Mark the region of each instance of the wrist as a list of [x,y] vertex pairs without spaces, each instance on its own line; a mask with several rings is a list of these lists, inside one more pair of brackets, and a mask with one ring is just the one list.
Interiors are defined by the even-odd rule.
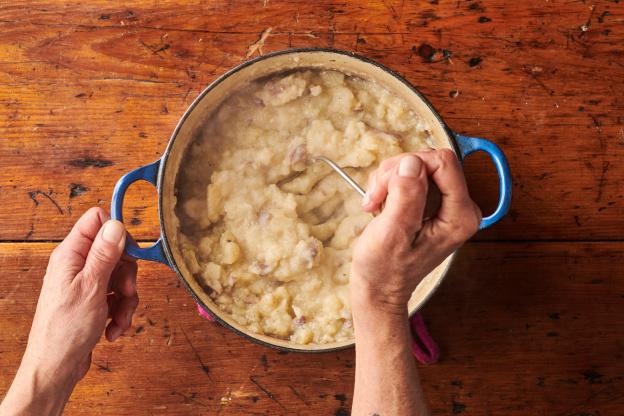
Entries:
[[407,306],[395,304],[384,304],[377,299],[368,295],[368,291],[361,295],[357,289],[351,291],[351,303],[353,322],[356,339],[356,344],[362,345],[371,342],[377,345],[386,342],[397,342],[401,343],[406,342],[409,338],[409,322]]
[[46,415],[60,415],[76,384],[70,376],[57,374],[34,364],[24,359],[18,370],[17,374],[2,404],[0,413],[14,415],[29,415],[33,414]]
[[403,293],[397,293],[390,290],[386,287],[380,287],[356,276],[352,276],[350,283],[350,288],[351,306],[354,319],[360,316],[373,316],[388,321],[393,321],[400,319],[407,318],[408,312],[409,293],[407,296]]

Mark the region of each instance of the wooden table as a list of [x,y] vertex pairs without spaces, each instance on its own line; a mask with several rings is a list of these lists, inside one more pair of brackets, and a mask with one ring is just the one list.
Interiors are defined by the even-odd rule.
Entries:
[[[195,97],[219,75],[258,54],[292,47],[319,46],[355,51],[401,73],[427,96],[454,131],[494,141],[507,154],[513,175],[513,203],[508,217],[464,246],[443,285],[422,312],[442,355],[438,364],[419,367],[426,394],[434,414],[497,415],[624,415],[624,242],[624,128],[624,6],[619,0],[498,2],[491,0],[326,2],[261,0],[205,1],[13,1],[0,4],[0,262],[0,391],[7,390],[22,357],[49,253],[89,206],[109,207],[114,184],[125,173],[160,157],[178,120]],[[354,350],[318,355],[286,354],[254,344],[199,316],[192,298],[171,270],[160,264],[141,262],[138,281],[141,302],[131,329],[116,343],[101,342],[94,352],[92,369],[72,395],[65,414],[156,415],[348,415],[353,396]],[[132,185],[124,209],[129,229],[140,242],[154,241],[159,235],[156,192],[149,184]],[[485,155],[471,155],[464,166],[472,194],[486,212],[493,210],[499,190],[493,164]]]

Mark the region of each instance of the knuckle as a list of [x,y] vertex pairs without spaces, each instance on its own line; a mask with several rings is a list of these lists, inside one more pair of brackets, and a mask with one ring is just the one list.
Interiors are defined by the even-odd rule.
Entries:
[[398,202],[406,204],[411,204],[420,198],[425,198],[425,181],[420,178],[402,178],[402,180],[398,180],[393,183],[393,191]]
[[437,151],[436,155],[441,169],[445,170],[451,167],[455,167],[459,165],[459,161],[456,155],[452,150],[448,149],[441,149]]
[[117,257],[113,251],[107,249],[100,246],[96,246],[94,245],[90,251],[89,256],[93,258],[95,265],[108,265],[116,263]]
[[458,248],[466,241],[464,227],[461,222],[452,222],[445,225],[443,229],[438,230],[435,234],[431,235],[429,239],[432,244],[440,248],[441,251],[448,252],[452,252]]
[[480,225],[481,221],[483,217],[482,212],[478,205],[476,203],[472,202],[473,207],[474,209],[475,217],[477,224],[477,226]]
[[473,236],[476,231],[478,227],[478,222],[474,221],[474,217],[471,216],[470,218],[456,225],[455,229],[454,229],[452,241],[455,245],[460,246]]
[[136,278],[136,276],[138,272],[138,264],[135,262],[130,262],[132,263],[128,263],[128,269],[132,275],[133,274]]
[[91,207],[86,213],[86,215],[93,216],[108,216],[108,214],[103,208],[99,207]]
[[444,149],[439,149],[437,152],[438,156],[441,161],[450,162],[457,160],[457,157],[453,151],[449,149],[443,148]]
[[63,247],[62,243],[54,249],[50,255],[48,265],[48,271],[55,270],[63,270],[67,268],[69,264],[67,252],[66,248]]
[[480,211],[479,208],[476,208],[477,212],[475,212],[475,214],[472,218],[472,231],[471,236],[475,234],[478,230],[482,220],[482,216]]
[[61,261],[62,257],[60,253],[60,245],[53,250],[50,256],[49,261],[50,264],[54,264],[56,265]]
[[130,309],[134,312],[137,308],[139,304],[139,299],[138,295],[134,295],[130,304]]
[[470,239],[478,230],[481,223],[482,218],[480,209],[475,203],[471,201],[471,209],[466,210],[466,214],[461,224],[461,229],[460,234],[464,241]]

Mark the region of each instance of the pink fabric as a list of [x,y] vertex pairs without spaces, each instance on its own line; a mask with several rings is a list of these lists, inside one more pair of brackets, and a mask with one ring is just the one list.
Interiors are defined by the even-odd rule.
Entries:
[[[439,358],[439,348],[433,339],[432,339],[427,330],[424,322],[420,313],[417,313],[410,318],[410,324],[413,330],[412,333],[412,350],[415,357],[424,364],[433,364],[437,362]],[[420,345],[424,346],[427,351],[423,350]],[[415,340],[417,339],[421,342],[419,343]]]
[[200,315],[201,315],[208,320],[212,322],[216,322],[216,320],[202,308],[200,304],[197,304]]

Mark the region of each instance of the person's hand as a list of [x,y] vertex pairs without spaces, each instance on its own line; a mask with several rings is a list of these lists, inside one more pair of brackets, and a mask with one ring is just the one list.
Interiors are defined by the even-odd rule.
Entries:
[[[365,211],[374,212],[385,202],[382,212],[369,223],[355,245],[350,275],[351,303],[356,344],[356,374],[352,414],[356,416],[374,414],[429,415],[411,348],[407,305],[413,291],[424,277],[477,231],[482,213],[469,196],[461,167],[455,154],[449,150],[426,150],[421,152],[402,154],[385,160],[369,177],[368,189],[362,204]],[[438,212],[423,221],[428,188],[428,177],[437,185],[442,196]]]
[[[358,302],[360,296],[390,312],[405,314],[407,302],[418,284],[423,278],[476,232],[481,220],[481,211],[469,196],[459,161],[453,152],[447,149],[437,150],[429,149],[421,152],[401,154],[383,161],[378,169],[372,172],[369,178],[367,193],[363,201],[364,211],[375,212],[385,200],[383,211],[370,222],[361,235],[354,249],[351,276],[352,302]],[[438,187],[442,195],[441,205],[436,216],[422,222],[429,176]]]
[[[137,264],[133,257],[123,254],[126,232],[122,223],[110,220],[110,216],[101,208],[92,208],[80,218],[64,241],[58,245],[51,255],[43,284],[24,359],[35,361],[39,366],[54,363],[62,373],[70,373],[76,382],[83,378],[91,364],[91,353],[106,328],[106,338],[112,342],[131,326],[132,316],[138,304],[136,285]],[[107,327],[107,318],[112,318]]]
[[[126,232],[122,223],[111,220],[109,215],[101,208],[92,208],[80,218],[67,237],[52,253],[44,279],[26,350],[16,378],[1,410],[13,409],[15,414],[58,414],[59,405],[61,410],[76,384],[85,376],[90,366],[92,351],[106,329],[106,338],[110,341],[117,339],[131,324],[133,314],[138,304],[136,285],[137,265],[135,259],[123,253]],[[30,406],[27,411],[10,399],[12,391],[14,396],[20,396],[21,404]]]

